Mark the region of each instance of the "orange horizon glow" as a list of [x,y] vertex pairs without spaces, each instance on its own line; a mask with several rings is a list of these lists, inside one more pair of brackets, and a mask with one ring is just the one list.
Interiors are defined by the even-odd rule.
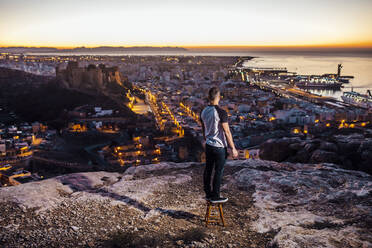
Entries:
[[35,45],[9,44],[0,44],[1,48],[17,47],[34,48],[47,48],[66,49],[70,49],[83,47],[87,48],[108,47],[123,47],[127,48],[136,47],[154,47],[158,48],[171,47],[187,48],[192,49],[238,49],[291,49],[300,48],[304,49],[321,48],[367,48],[372,48],[372,42],[359,42],[361,43],[329,44],[320,44],[310,45],[306,44],[290,45],[231,45],[217,45],[213,44],[209,45],[199,44],[201,45],[193,44],[177,44],[167,45],[151,44],[143,45],[145,44],[117,45],[108,44],[86,45],[82,44],[69,46],[63,45],[41,45],[43,44]]
[[307,44],[285,45],[286,44],[278,45],[199,45],[183,46],[186,48],[238,48],[236,49],[245,48],[372,48],[372,42],[361,42],[359,43],[347,43],[325,44],[315,44],[311,45]]

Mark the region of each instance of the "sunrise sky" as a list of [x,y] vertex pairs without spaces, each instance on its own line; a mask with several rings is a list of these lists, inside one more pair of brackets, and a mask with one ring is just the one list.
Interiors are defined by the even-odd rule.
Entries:
[[89,47],[105,45],[112,46],[181,46],[185,47],[210,46],[320,46],[328,45],[372,46],[372,0],[280,0],[187,0],[183,1],[175,0],[116,0],[65,0],[61,1],[45,0],[0,0],[0,46],[43,46],[68,47],[85,46]]

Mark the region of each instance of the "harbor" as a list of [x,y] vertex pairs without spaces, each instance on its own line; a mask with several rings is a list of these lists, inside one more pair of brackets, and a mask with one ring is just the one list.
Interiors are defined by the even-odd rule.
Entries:
[[[327,106],[333,108],[348,108],[350,109],[359,108],[372,111],[372,98],[370,90],[367,88],[365,93],[354,91],[352,85],[354,76],[350,75],[343,75],[342,70],[344,66],[341,63],[337,65],[336,73],[331,73],[307,74],[290,71],[285,67],[274,66],[270,67],[263,63],[264,59],[253,64],[254,59],[250,59],[243,63],[238,63],[233,67],[229,67],[229,74],[234,78],[243,81],[274,93],[280,96],[302,100]],[[332,95],[337,91],[337,96]]]

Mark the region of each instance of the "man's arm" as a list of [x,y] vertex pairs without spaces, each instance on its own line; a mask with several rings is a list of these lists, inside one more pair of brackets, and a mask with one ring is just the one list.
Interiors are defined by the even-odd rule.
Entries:
[[228,122],[223,122],[222,125],[224,131],[227,139],[228,144],[232,150],[233,152],[233,157],[236,157],[234,153],[235,153],[235,151],[237,156],[237,151],[234,144],[231,132],[229,127]]
[[201,117],[201,113],[199,114],[199,118],[202,128],[202,129],[204,140],[206,140],[205,134],[205,130],[204,123]]
[[226,111],[219,108],[217,108],[218,113],[219,111],[220,122],[224,132],[227,139],[228,144],[232,150],[233,156],[235,159],[238,155],[238,153],[236,149],[233,141],[232,134],[231,134],[228,122],[228,115]]
[[205,129],[203,121],[200,119],[201,125],[202,125],[202,129],[204,140],[206,140],[205,131]]

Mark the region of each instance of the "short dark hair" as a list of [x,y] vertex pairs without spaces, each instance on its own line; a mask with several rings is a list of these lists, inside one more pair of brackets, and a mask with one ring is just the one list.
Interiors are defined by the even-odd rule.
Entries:
[[208,99],[209,101],[213,101],[216,97],[219,92],[220,94],[220,91],[218,87],[213,87],[209,89],[208,95]]

